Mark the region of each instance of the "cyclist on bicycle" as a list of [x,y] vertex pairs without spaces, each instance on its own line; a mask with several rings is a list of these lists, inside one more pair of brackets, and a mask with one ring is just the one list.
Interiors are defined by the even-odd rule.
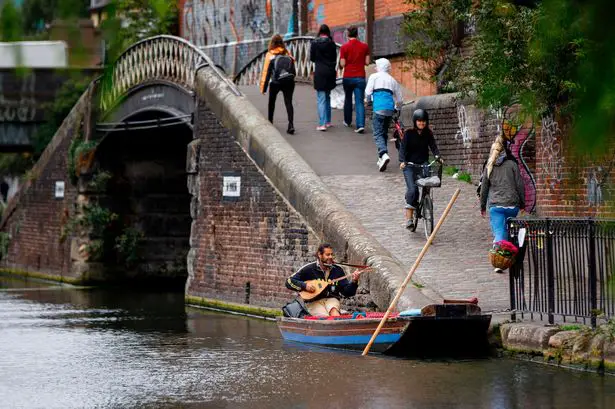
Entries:
[[406,228],[413,228],[413,214],[417,206],[418,198],[418,188],[415,182],[421,175],[418,174],[419,169],[412,166],[407,166],[408,161],[418,165],[423,165],[428,163],[430,149],[436,159],[440,160],[440,153],[435,141],[433,134],[429,127],[429,119],[427,111],[422,109],[418,109],[414,111],[412,119],[414,127],[405,131],[399,151],[400,169],[403,171],[407,189],[405,196],[405,208]]

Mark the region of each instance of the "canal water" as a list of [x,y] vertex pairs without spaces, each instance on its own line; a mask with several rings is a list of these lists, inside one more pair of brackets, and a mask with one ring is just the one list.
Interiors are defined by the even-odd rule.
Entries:
[[79,289],[0,277],[0,408],[298,408],[438,408],[615,408],[615,378],[509,359],[490,359],[459,361],[427,361],[393,358],[377,355],[362,357],[358,354],[303,347],[283,342],[274,322],[190,308],[184,305],[183,293],[131,293],[114,290]]

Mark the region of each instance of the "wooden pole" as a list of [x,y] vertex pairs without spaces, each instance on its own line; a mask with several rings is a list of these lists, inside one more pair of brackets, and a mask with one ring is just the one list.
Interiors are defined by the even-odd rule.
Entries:
[[425,244],[422,250],[394,298],[390,304],[380,323],[363,351],[362,356],[367,355],[380,331],[405,289],[432,242],[434,238],[444,221],[450,211],[460,192],[459,187],[453,195],[431,235]]

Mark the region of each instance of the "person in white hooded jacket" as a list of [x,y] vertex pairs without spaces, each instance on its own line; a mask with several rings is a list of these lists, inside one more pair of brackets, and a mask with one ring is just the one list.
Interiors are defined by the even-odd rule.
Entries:
[[369,76],[365,91],[367,100],[371,99],[373,103],[373,114],[372,118],[373,138],[377,147],[378,153],[378,157],[377,166],[381,172],[385,171],[390,159],[387,146],[387,136],[392,117],[395,111],[403,103],[403,97],[400,85],[389,73],[391,65],[388,59],[382,58],[375,61],[377,72]]

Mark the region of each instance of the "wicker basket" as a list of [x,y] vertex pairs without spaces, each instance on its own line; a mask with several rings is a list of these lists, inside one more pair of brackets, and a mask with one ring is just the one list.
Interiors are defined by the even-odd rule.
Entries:
[[504,270],[510,268],[514,263],[514,257],[506,257],[499,254],[493,252],[489,252],[489,258],[491,263],[493,267],[498,268]]

